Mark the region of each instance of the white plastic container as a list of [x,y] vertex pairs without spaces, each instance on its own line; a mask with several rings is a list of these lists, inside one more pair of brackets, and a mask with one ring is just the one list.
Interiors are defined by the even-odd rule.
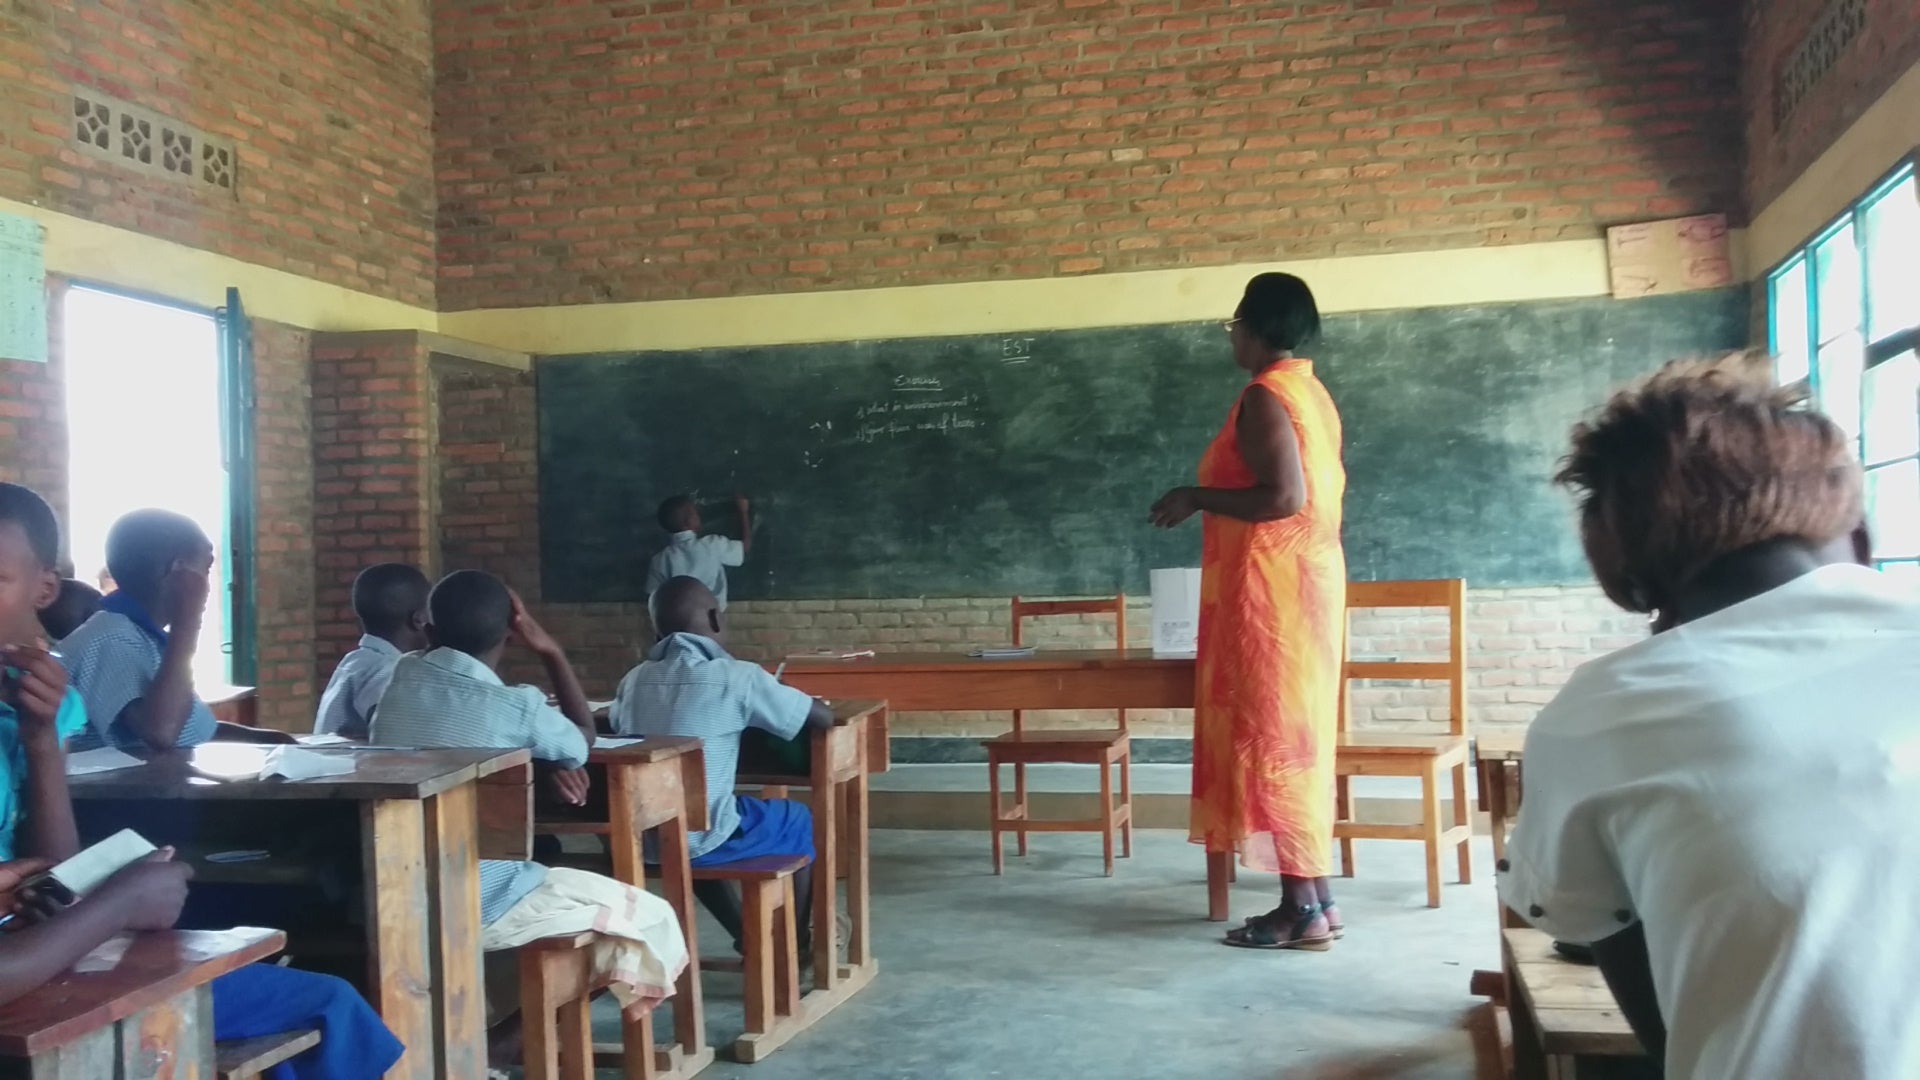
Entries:
[[1197,652],[1198,624],[1201,589],[1201,570],[1197,568],[1154,569],[1150,573],[1152,652],[1157,658],[1193,658]]

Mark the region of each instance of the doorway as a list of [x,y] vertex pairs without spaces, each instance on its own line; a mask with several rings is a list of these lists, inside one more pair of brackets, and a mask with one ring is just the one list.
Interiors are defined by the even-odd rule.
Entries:
[[226,416],[219,327],[214,314],[75,285],[64,292],[62,324],[69,448],[69,546],[77,578],[100,586],[106,569],[106,536],[113,522],[131,510],[153,507],[179,512],[196,522],[213,542],[216,558],[210,598],[194,660],[194,681],[201,689],[231,683],[232,617],[228,524],[232,519],[232,484],[222,432]]

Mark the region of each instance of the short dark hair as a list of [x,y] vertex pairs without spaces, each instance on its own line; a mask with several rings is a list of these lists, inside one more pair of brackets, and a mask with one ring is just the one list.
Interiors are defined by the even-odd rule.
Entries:
[[107,569],[117,585],[123,588],[149,588],[157,585],[165,576],[174,561],[211,546],[211,542],[197,524],[182,514],[160,509],[143,509],[130,512],[116,521],[109,531],[106,544]]
[[425,609],[432,585],[423,572],[414,566],[402,563],[382,563],[367,567],[356,578],[352,587],[352,606],[364,629],[370,632],[383,632],[402,628],[414,614]]
[[58,562],[60,537],[58,521],[50,505],[32,489],[14,483],[0,483],[0,522],[13,522],[18,524],[26,535],[33,553],[43,569],[53,569]]
[[60,582],[59,590],[52,602],[38,613],[40,620],[49,637],[57,641],[69,636],[99,610],[103,594],[92,586],[76,579],[66,578]]
[[1254,277],[1248,283],[1236,314],[1250,332],[1272,349],[1292,352],[1318,339],[1321,327],[1320,314],[1312,292],[1301,278],[1286,273],[1264,273]]
[[677,494],[662,501],[657,508],[656,519],[662,529],[671,532],[678,530],[677,523],[685,510],[693,506],[693,499],[687,494]]
[[435,644],[478,657],[501,644],[508,634],[512,617],[512,598],[504,583],[482,570],[461,570],[448,574],[433,587],[428,602]]

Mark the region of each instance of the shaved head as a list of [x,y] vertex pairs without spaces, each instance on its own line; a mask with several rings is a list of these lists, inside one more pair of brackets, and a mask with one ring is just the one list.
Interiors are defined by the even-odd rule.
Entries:
[[720,632],[720,612],[719,603],[713,592],[697,578],[681,576],[670,579],[655,592],[651,604],[656,630],[662,636],[683,632],[713,637]]

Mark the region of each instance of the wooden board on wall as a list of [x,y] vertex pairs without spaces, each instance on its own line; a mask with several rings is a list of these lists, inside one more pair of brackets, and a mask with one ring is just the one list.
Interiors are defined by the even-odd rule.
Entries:
[[[642,599],[648,554],[662,541],[653,510],[667,494],[696,492],[712,524],[731,527],[730,494],[753,496],[757,520],[753,558],[729,577],[734,598],[832,598],[1144,592],[1149,568],[1198,564],[1198,523],[1164,534],[1146,525],[1146,508],[1166,487],[1191,482],[1200,453],[1222,423],[1244,378],[1232,365],[1220,322],[1036,333],[542,358],[537,362],[543,594],[550,602]],[[1346,540],[1352,575],[1364,579],[1464,576],[1480,586],[1554,584],[1586,580],[1566,498],[1548,482],[1571,424],[1616,385],[1675,357],[1740,347],[1746,340],[1747,294],[1739,288],[1626,301],[1590,299],[1330,315],[1313,356],[1345,419],[1347,468]]]

